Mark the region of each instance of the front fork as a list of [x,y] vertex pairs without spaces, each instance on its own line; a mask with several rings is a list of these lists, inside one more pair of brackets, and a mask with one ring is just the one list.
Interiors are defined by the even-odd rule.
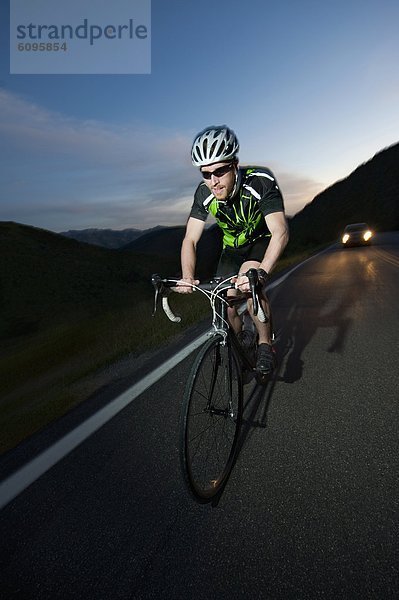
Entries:
[[[228,346],[227,335],[227,331],[223,330],[217,333],[222,336],[219,343],[214,347],[215,353],[215,357],[212,374],[209,397],[207,405],[204,410],[204,412],[209,412],[214,415],[233,418],[234,414],[232,401],[233,385],[233,353],[231,347]],[[214,400],[215,389],[220,369],[222,369],[222,376],[224,380],[225,387],[228,391],[227,406],[221,408],[215,405],[213,400]],[[220,398],[216,397],[220,404],[220,400],[225,401],[227,398]],[[223,358],[222,353],[226,354]]]

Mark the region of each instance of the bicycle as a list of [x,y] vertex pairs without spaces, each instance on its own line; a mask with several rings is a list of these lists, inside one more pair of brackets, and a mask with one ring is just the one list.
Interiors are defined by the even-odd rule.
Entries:
[[[230,278],[218,279],[192,287],[206,295],[210,302],[213,314],[212,327],[208,339],[201,348],[194,362],[186,385],[180,417],[180,459],[185,482],[192,496],[201,503],[210,501],[224,488],[233,466],[236,454],[243,415],[243,379],[249,379],[254,376],[258,384],[265,385],[270,378],[256,371],[257,332],[252,319],[248,312],[246,297],[227,296],[228,290],[235,287]],[[180,323],[181,317],[174,314],[167,299],[171,289],[176,286],[178,279],[163,278],[159,275],[153,275],[152,282],[155,288],[155,314],[159,297],[162,297],[162,308],[171,321]],[[263,322],[271,321],[271,314],[265,315],[259,300],[257,269],[252,269],[246,273],[249,279],[254,313]],[[237,336],[227,320],[227,306],[239,305],[237,309],[243,320],[243,331]]]

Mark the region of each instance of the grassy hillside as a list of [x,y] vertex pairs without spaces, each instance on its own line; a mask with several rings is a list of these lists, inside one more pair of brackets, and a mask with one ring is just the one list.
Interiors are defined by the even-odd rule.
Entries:
[[132,284],[144,294],[147,287],[146,273],[146,265],[137,259],[98,247],[86,245],[50,232],[13,223],[0,223],[0,261],[2,322],[0,326],[0,338],[11,337],[32,333],[64,319],[66,315],[93,315],[104,311],[110,306],[117,306],[127,304],[132,294]]
[[87,245],[41,229],[3,222],[0,226],[0,305],[2,317],[0,327],[0,429],[3,433],[0,443],[0,451],[8,448],[52,419],[60,415],[85,397],[77,388],[76,382],[125,355],[134,356],[176,334],[198,318],[198,313],[207,309],[200,297],[191,298],[190,302],[176,295],[177,309],[184,314],[184,324],[174,325],[160,315],[151,319],[153,297],[150,276],[155,271],[171,274],[176,261],[167,257],[158,258],[129,251],[124,252]]
[[[186,227],[180,226],[175,227],[166,227],[157,231],[153,230],[142,236],[125,247],[124,250],[129,250],[145,254],[169,257],[173,263],[172,267],[174,272],[179,272],[180,268],[180,251]],[[198,244],[197,253],[197,267],[196,272],[198,277],[202,280],[209,279],[215,274],[219,257],[222,247],[222,231],[217,225],[213,225],[205,230]]]

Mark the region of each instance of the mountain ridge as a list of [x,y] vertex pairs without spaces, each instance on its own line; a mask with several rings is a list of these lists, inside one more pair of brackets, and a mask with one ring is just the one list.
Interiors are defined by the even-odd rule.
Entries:
[[120,230],[116,230],[108,228],[88,228],[80,230],[76,230],[76,229],[60,232],[60,235],[82,242],[94,245],[101,246],[112,249],[116,249],[128,244],[143,235],[151,231],[157,230],[163,227],[158,225],[157,226],[146,230],[141,230],[137,228],[127,228]]

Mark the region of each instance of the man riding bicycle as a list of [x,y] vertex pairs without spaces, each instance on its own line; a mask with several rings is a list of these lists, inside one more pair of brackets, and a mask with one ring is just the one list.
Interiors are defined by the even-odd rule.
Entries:
[[[264,284],[288,242],[288,225],[285,217],[283,199],[273,173],[267,168],[254,166],[241,168],[238,163],[239,142],[234,132],[226,126],[211,126],[200,132],[193,142],[191,153],[193,165],[199,167],[203,180],[196,189],[181,251],[182,278],[177,289],[180,293],[191,293],[192,287],[183,283],[195,284],[200,283],[195,279],[196,247],[203,232],[208,214],[212,213],[223,232],[223,249],[217,269],[217,275],[226,277],[237,272],[236,288],[244,293],[249,293],[249,280],[244,274],[251,268],[257,268],[260,280]],[[271,323],[262,323],[252,315],[259,334],[256,369],[264,374],[271,373],[274,367],[274,356],[271,346]],[[241,319],[234,307],[229,307],[229,320],[236,333],[240,332],[242,326]],[[269,315],[269,303],[263,286],[259,296],[264,312]],[[249,310],[252,314],[252,302],[248,300]]]

